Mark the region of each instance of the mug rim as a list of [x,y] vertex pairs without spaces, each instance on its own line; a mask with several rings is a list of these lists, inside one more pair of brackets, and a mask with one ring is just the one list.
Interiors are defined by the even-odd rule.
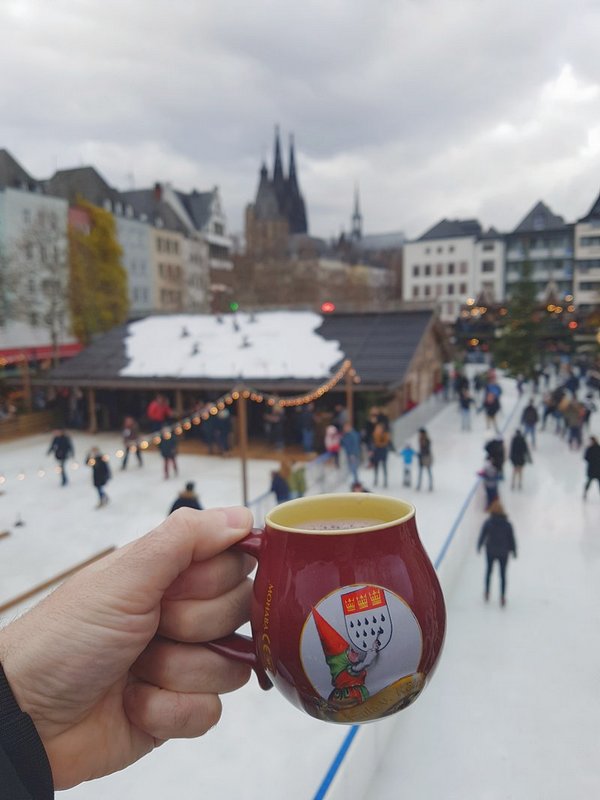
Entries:
[[[370,493],[345,492],[341,493],[329,493],[306,496],[287,501],[276,506],[265,515],[265,526],[275,531],[317,536],[336,536],[357,534],[388,529],[406,522],[415,517],[415,507],[411,502],[394,497]],[[365,504],[367,507],[363,513],[368,514],[368,507],[395,506],[399,509],[403,508],[404,512],[378,523],[355,528],[332,530],[323,530],[304,528],[300,526],[285,524],[273,520],[273,516],[277,517],[280,513],[284,514],[290,510],[294,511],[303,505],[309,504],[314,505],[315,501],[326,504],[331,502],[333,497],[337,500],[351,498],[353,503]]]

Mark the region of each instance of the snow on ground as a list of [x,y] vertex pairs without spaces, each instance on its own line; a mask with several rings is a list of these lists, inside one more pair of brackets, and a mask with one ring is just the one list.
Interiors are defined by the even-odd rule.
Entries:
[[248,379],[273,378],[291,378],[319,379],[329,376],[333,368],[344,356],[337,341],[326,341],[314,332],[323,323],[320,316],[312,312],[273,311],[255,313],[251,318],[245,312],[221,317],[210,315],[175,315],[151,317],[129,324],[126,346],[129,363],[120,373],[123,377],[157,377],[164,376],[226,378],[237,376]]
[[[580,499],[585,469],[581,453],[571,452],[551,431],[541,432],[533,466],[526,468],[522,493],[500,490],[516,530],[519,558],[508,566],[508,607],[499,609],[497,581],[489,605],[482,602],[484,558],[475,554],[475,543],[483,519],[483,489],[477,490],[450,550],[464,546],[467,554],[455,585],[446,593],[449,631],[437,671],[420,700],[396,717],[381,763],[359,764],[373,773],[367,796],[381,800],[402,796],[430,800],[561,800],[566,797],[584,800],[600,794],[600,771],[595,752],[600,701],[596,686],[600,651],[595,635],[600,614],[600,500],[595,487],[585,503]],[[170,742],[126,771],[76,788],[60,795],[71,800],[193,798],[305,800],[313,796],[349,729],[311,720],[273,691],[262,693],[254,679],[242,690],[225,697],[221,724],[200,740]],[[0,530],[11,525],[19,512],[27,524],[0,542],[0,601],[110,544],[122,544],[160,521],[184,480],[195,479],[206,506],[240,502],[239,463],[235,460],[181,455],[180,480],[163,481],[158,456],[149,452],[143,470],[132,464],[109,484],[110,506],[97,512],[88,469],[73,471],[71,487],[60,489],[57,476],[8,481],[0,498]],[[487,438],[482,415],[474,416],[472,432],[462,432],[455,404],[448,404],[427,427],[433,440],[435,492],[402,489],[401,460],[391,456],[389,492],[416,504],[418,530],[432,559],[437,556],[482,464],[483,446]],[[48,442],[43,436],[0,447],[0,470],[7,474],[30,473],[52,462],[43,456]],[[515,409],[507,431],[511,434],[521,413],[512,384],[504,381],[502,424]],[[255,462],[250,470],[250,496],[259,495],[268,485],[270,462]],[[75,436],[78,457],[94,439],[107,449],[118,447],[117,437]],[[360,760],[360,730],[346,758],[356,765]],[[363,469],[365,482],[372,487],[372,476]]]

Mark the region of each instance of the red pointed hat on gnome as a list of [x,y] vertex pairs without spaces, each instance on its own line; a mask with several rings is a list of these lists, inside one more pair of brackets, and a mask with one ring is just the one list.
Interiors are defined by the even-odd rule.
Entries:
[[334,656],[339,655],[347,650],[349,646],[348,642],[319,614],[314,607],[312,613],[325,656]]

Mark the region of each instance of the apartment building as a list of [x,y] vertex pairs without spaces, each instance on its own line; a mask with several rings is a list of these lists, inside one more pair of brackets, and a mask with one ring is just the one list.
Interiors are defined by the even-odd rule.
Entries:
[[537,299],[542,300],[551,294],[562,298],[573,294],[574,255],[574,224],[566,223],[562,217],[553,213],[549,207],[540,201],[536,204],[511,233],[506,234],[506,273],[505,292],[508,297],[514,285],[522,278],[524,262],[529,262],[532,267],[532,279],[536,286]]
[[453,322],[467,299],[475,296],[484,288],[496,299],[500,299],[503,280],[504,247],[502,236],[493,229],[484,233],[479,222],[473,219],[461,220],[443,219],[416,240],[406,242],[404,246],[403,277],[404,301],[409,302],[436,304],[440,317],[444,322]]

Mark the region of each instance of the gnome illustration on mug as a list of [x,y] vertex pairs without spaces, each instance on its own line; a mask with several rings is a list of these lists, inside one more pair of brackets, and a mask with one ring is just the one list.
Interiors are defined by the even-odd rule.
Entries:
[[[408,605],[394,593],[382,587],[364,584],[344,587],[328,595],[313,607],[305,627],[301,648],[304,667],[309,678],[323,699],[314,714],[333,721],[359,721],[364,713],[372,714],[375,706],[382,717],[397,707],[409,704],[423,688],[425,678],[417,671],[422,649],[422,637],[420,627]],[[316,647],[320,649],[321,655],[317,657]]]

